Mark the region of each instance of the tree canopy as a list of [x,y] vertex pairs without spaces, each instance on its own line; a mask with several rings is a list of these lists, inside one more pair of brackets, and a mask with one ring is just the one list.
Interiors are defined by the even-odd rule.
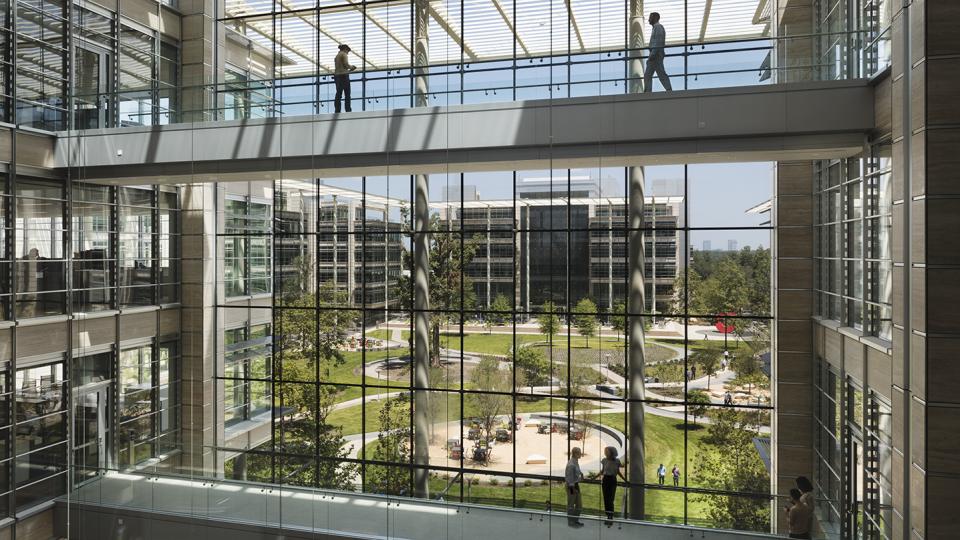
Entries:
[[597,333],[598,323],[597,313],[598,309],[595,303],[589,298],[582,298],[576,305],[573,310],[573,323],[583,338],[587,341]]
[[713,522],[714,526],[739,530],[764,532],[770,528],[770,502],[766,496],[771,488],[769,474],[752,441],[759,434],[751,425],[748,416],[731,409],[720,409],[711,416],[712,420],[702,446],[696,457],[695,473],[705,488],[727,492],[736,492],[755,495],[729,496],[704,495],[695,497],[707,505],[707,513]]
[[541,312],[538,317],[539,330],[552,344],[553,338],[561,329],[561,322],[556,313],[556,308],[552,301],[546,301],[541,308]]
[[508,393],[512,385],[509,371],[500,369],[500,361],[493,357],[483,357],[478,364],[471,372],[470,379],[476,389],[483,393],[470,393],[467,397],[479,415],[481,429],[487,440],[492,440],[497,426],[499,417],[512,411],[512,398]]
[[746,247],[738,251],[717,252],[707,251],[697,251],[693,253],[690,267],[687,271],[678,273],[674,286],[673,309],[679,312],[683,311],[685,279],[689,293],[689,313],[701,315],[717,315],[725,313],[765,316],[770,314],[770,251],[764,248],[754,249]]
[[383,462],[409,463],[411,453],[410,404],[406,395],[402,394],[398,397],[385,399],[378,415],[379,430],[376,443],[373,443],[372,460],[379,463],[368,465],[366,475],[367,489],[375,493],[399,495],[406,493],[411,481],[410,470],[402,466],[391,466],[378,464]]
[[488,331],[494,326],[502,326],[510,320],[511,316],[510,312],[512,308],[510,300],[503,294],[497,294],[490,306],[490,311],[484,314],[484,324],[488,327]]
[[550,365],[542,349],[534,346],[526,346],[520,347],[515,356],[515,368],[522,377],[523,383],[531,387],[546,384],[550,379]]
[[625,334],[627,326],[626,305],[624,302],[618,302],[610,309],[610,323],[612,327],[617,333],[619,338],[619,334]]

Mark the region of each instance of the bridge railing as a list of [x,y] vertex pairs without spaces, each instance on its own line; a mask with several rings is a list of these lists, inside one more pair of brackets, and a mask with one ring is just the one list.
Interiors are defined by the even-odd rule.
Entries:
[[581,516],[585,528],[570,528],[564,509],[521,509],[435,500],[428,500],[248,482],[117,472],[102,474],[80,486],[61,499],[65,504],[88,510],[104,507],[112,516],[120,516],[122,510],[290,530],[359,537],[398,538],[443,538],[447,540],[488,540],[492,538],[514,538],[554,540],[594,535],[609,540],[648,538],[667,540],[689,539],[694,533],[700,539],[721,540],[774,538],[772,534],[701,528],[619,519],[608,520],[598,516]]
[[[353,112],[399,109],[422,105],[456,105],[625,94],[643,91],[643,75],[650,49],[640,48],[529,58],[435,64],[425,69],[427,93],[421,97],[415,92],[418,75],[412,67],[371,71],[356,71],[351,75],[352,107]],[[861,78],[876,73],[889,64],[889,40],[857,31],[746,39],[670,46],[666,47],[664,65],[674,91],[810,81]],[[113,124],[121,126],[284,117],[332,113],[335,108],[335,83],[330,73],[310,76],[263,79],[237,79],[212,85],[183,87],[178,104],[171,101],[134,106],[135,95],[117,95],[118,118]],[[657,75],[653,77],[652,92],[664,91]]]

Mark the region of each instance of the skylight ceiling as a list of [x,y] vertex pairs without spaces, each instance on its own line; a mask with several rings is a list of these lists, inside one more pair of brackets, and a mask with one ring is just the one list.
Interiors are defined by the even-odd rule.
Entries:
[[[519,58],[625,49],[627,41],[628,0],[431,0],[430,4],[429,33],[429,61],[434,64]],[[226,0],[226,17],[251,40],[279,53],[277,75],[288,76],[329,73],[340,42],[350,44],[355,55],[354,63],[368,70],[396,69],[410,66],[412,54],[412,2],[408,0],[380,0],[366,3],[360,0]],[[644,19],[650,12],[657,11],[666,30],[668,44],[703,43],[765,36],[769,28],[758,12],[765,0],[644,0]]]

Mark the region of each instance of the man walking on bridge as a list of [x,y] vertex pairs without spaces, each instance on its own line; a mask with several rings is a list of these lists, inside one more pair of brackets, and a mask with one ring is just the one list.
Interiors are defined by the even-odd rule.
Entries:
[[665,45],[665,29],[659,22],[660,18],[660,14],[656,12],[652,12],[649,17],[649,22],[652,27],[652,31],[651,38],[649,42],[649,54],[644,74],[644,92],[652,92],[652,78],[655,71],[661,83],[666,91],[672,91],[672,86],[669,77],[665,71],[663,63],[665,55],[664,49]]

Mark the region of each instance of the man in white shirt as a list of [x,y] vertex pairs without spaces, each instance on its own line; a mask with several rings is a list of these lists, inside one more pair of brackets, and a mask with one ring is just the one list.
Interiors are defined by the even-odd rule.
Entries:
[[666,91],[671,91],[672,87],[669,77],[665,71],[663,63],[665,55],[664,49],[665,45],[665,30],[659,22],[661,16],[656,12],[652,12],[649,17],[648,21],[652,27],[652,32],[649,44],[649,55],[644,74],[644,92],[652,92],[652,78],[655,71],[661,83]]
[[336,90],[335,97],[335,113],[341,113],[341,98],[345,99],[346,106],[345,107],[346,112],[352,112],[351,103],[351,99],[350,80],[349,73],[358,69],[349,63],[348,54],[352,49],[344,43],[339,46],[339,51],[335,58],[334,67],[334,78]]
[[570,458],[565,469],[565,482],[567,494],[567,502],[568,524],[572,527],[582,527],[585,525],[578,519],[582,509],[582,497],[579,484],[583,477],[578,461],[582,454],[582,450],[578,447],[574,447],[571,451]]

